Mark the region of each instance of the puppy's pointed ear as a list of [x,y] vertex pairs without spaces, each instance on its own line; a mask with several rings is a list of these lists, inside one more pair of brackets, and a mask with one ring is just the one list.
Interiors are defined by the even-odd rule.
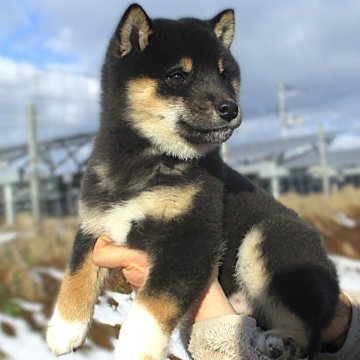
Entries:
[[151,20],[140,5],[136,4],[132,4],[126,11],[123,16],[118,26],[116,33],[116,37],[118,38],[120,50],[120,56],[122,57],[128,54],[134,50],[138,50],[142,51],[148,46],[149,42],[149,36],[153,33]]
[[232,43],[234,37],[235,31],[235,17],[234,10],[230,9],[223,11],[216,16],[211,20],[211,24],[215,33],[217,37],[223,44],[225,48],[229,49]]

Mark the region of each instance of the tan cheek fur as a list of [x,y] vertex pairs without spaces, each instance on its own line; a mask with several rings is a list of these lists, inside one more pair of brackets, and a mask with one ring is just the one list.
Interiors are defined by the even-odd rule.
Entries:
[[231,83],[237,95],[239,96],[240,90],[240,82],[237,80],[232,80]]
[[183,159],[199,158],[213,147],[207,144],[203,145],[195,145],[190,143],[178,134],[176,128],[179,115],[186,113],[186,109],[182,99],[178,98],[161,98],[157,93],[157,82],[153,79],[143,78],[130,81],[127,86],[127,94],[130,119],[132,127],[139,131],[139,133],[151,142],[160,152]]
[[133,126],[148,138],[156,140],[157,138],[164,141],[167,139],[175,144],[179,141],[183,142],[179,135],[176,134],[175,129],[177,113],[182,107],[182,104],[180,100],[178,102],[160,99],[156,94],[156,81],[148,79],[132,80],[128,85],[128,96]]

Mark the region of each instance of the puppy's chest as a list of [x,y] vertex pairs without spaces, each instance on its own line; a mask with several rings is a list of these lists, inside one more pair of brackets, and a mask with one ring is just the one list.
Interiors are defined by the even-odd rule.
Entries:
[[[193,176],[192,181],[188,181],[184,182],[181,175],[185,167],[169,168],[161,164],[153,170],[151,174],[134,179],[125,185],[132,189],[137,188],[137,190],[132,197],[118,195],[119,193],[112,194],[111,190],[116,182],[111,182],[107,180],[109,184],[108,203],[106,207],[94,206],[94,201],[89,202],[81,200],[79,204],[80,222],[82,230],[96,237],[107,234],[115,243],[120,245],[125,244],[128,235],[132,227],[149,219],[160,223],[170,221],[181,217],[190,212],[194,205],[196,196],[203,190],[204,184],[197,178]],[[100,179],[97,186],[104,187],[104,179]],[[100,204],[102,199],[98,199]]]

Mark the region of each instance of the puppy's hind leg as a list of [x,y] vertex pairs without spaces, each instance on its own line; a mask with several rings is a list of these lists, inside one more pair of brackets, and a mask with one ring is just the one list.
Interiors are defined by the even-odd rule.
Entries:
[[334,313],[339,291],[335,268],[328,259],[322,246],[320,237],[313,229],[296,218],[288,216],[274,216],[259,224],[247,233],[239,250],[237,268],[237,277],[240,284],[244,289],[253,308],[255,317],[267,331],[260,333],[254,344],[262,353],[271,358],[282,359],[298,359],[300,355],[313,355],[319,348],[321,331],[329,324]]
[[71,352],[81,346],[85,340],[86,334],[92,318],[95,303],[100,290],[108,273],[107,269],[100,268],[94,265],[92,259],[92,251],[94,242],[91,237],[84,234],[80,230],[76,237],[73,249],[72,258],[69,266],[65,273],[57,300],[53,315],[47,329],[46,338],[49,348],[57,355],[62,355]]

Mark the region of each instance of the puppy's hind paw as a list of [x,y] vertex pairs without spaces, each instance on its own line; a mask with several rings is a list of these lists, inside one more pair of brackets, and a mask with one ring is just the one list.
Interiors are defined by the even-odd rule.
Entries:
[[63,355],[74,351],[80,347],[84,343],[89,324],[88,322],[82,322],[78,321],[74,322],[70,322],[63,319],[57,309],[55,309],[54,314],[49,323],[46,334],[46,340],[48,345],[52,352],[56,355]]
[[301,351],[300,349],[292,338],[283,338],[270,332],[265,332],[259,331],[258,336],[254,339],[253,346],[263,354],[271,359],[284,360],[298,360],[301,356]]

